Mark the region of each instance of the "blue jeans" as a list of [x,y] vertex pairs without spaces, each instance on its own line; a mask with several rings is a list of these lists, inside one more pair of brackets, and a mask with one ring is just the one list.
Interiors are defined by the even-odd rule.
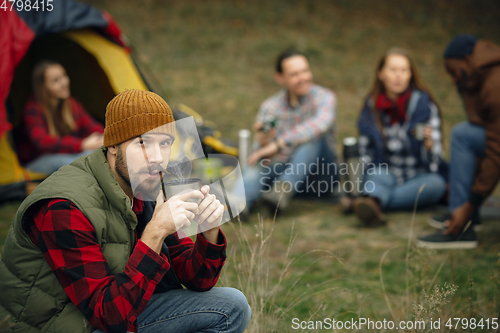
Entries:
[[449,211],[452,212],[457,208],[466,202],[469,198],[474,180],[476,171],[477,157],[485,157],[485,146],[486,138],[485,129],[481,126],[472,124],[468,122],[463,122],[453,127],[452,131],[451,146],[451,156],[449,180],[450,181],[449,198]]
[[[200,332],[214,333],[225,332],[232,333],[243,332],[249,323],[251,315],[251,310],[245,297],[240,291],[232,288],[223,288],[217,287],[205,292],[198,292],[185,289],[177,289],[162,293],[154,294],[143,311],[137,318],[138,333],[177,333]],[[96,330],[92,333],[101,333],[102,331]]]
[[[268,166],[263,166],[260,161],[253,166],[248,166],[243,173],[243,184],[248,208],[250,208],[259,198],[264,187],[269,189],[274,180],[286,181],[291,183],[294,191],[298,187],[302,187],[306,178],[309,174],[310,169],[320,168],[321,163],[328,163],[333,164],[336,158],[334,153],[329,149],[325,138],[320,138],[300,145],[295,149],[288,162],[280,162],[274,163]],[[236,190],[241,191],[241,189]]]
[[423,191],[419,196],[417,207],[419,208],[438,203],[445,192],[446,183],[443,177],[437,173],[426,173],[420,174],[407,180],[402,184],[398,184],[396,178],[391,172],[386,169],[380,169],[380,172],[373,174],[365,174],[364,183],[365,194],[379,199],[383,209],[392,210],[404,209],[403,210],[413,209],[418,192],[421,186],[425,184]]
[[26,168],[32,171],[42,173],[50,174],[58,170],[61,166],[67,165],[71,163],[78,158],[89,154],[93,152],[93,150],[87,150],[80,153],[68,154],[47,154],[40,156],[26,165]]

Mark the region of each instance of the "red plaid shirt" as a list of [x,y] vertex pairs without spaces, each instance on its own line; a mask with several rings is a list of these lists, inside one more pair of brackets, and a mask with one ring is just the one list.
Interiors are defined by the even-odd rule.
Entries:
[[92,118],[92,117],[76,99],[70,97],[69,101],[76,127],[72,134],[59,137],[50,135],[46,117],[43,108],[32,97],[28,102],[23,113],[23,135],[18,137],[18,156],[21,162],[25,164],[44,154],[53,154],[58,153],[63,154],[78,153],[82,152],[81,144],[83,139],[95,132],[103,133],[104,129],[103,125]]
[[[136,331],[136,319],[146,306],[157,286],[170,268],[172,267],[179,281],[190,289],[202,291],[211,289],[216,283],[225,260],[226,239],[221,230],[217,244],[209,243],[200,232],[195,243],[188,237],[181,238],[175,233],[176,245],[169,246],[170,262],[164,254],[158,254],[136,237],[136,244],[122,273],[112,275],[106,260],[97,241],[95,230],[90,222],[72,202],[61,199],[45,200],[30,216],[25,227],[31,240],[43,253],[48,263],[71,300],[92,324],[94,328],[109,332]],[[144,203],[134,198],[133,211],[138,215],[142,213]]]

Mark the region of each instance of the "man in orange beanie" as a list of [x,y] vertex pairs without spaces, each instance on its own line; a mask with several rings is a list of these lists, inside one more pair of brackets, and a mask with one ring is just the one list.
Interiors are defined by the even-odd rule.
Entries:
[[[251,312],[246,298],[240,291],[230,288],[214,288],[225,260],[226,239],[219,226],[225,209],[206,186],[168,198],[160,191],[162,179],[169,163],[171,147],[175,139],[175,122],[169,106],[161,97],[151,92],[128,89],[114,98],[107,106],[103,147],[58,170],[37,187],[33,193],[21,204],[8,235],[0,261],[0,319],[7,318],[11,331],[36,332],[42,331],[51,332],[191,332],[206,331],[243,332],[249,323]],[[200,225],[195,243],[183,233],[182,229],[190,224],[193,219]]]

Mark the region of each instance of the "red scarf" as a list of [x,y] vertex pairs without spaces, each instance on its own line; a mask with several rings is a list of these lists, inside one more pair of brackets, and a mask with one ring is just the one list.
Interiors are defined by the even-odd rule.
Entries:
[[390,119],[390,124],[392,125],[397,123],[401,124],[406,121],[406,114],[407,108],[411,95],[411,90],[409,89],[405,91],[405,92],[398,96],[397,100],[395,101],[390,100],[385,94],[380,94],[377,98],[375,103],[377,110],[382,113],[389,115]]

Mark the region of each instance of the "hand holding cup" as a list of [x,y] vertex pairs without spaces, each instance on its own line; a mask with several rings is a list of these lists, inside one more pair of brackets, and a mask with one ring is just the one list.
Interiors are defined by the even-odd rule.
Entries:
[[159,193],[156,202],[155,210],[151,219],[146,226],[141,238],[144,243],[158,253],[161,251],[162,244],[166,237],[176,232],[180,229],[189,227],[198,210],[198,204],[187,200],[194,199],[200,200],[204,197],[203,193],[198,190],[191,190],[171,197],[167,202],[161,190]]
[[424,136],[424,144],[427,150],[430,151],[432,148],[434,144],[434,142],[432,138],[432,129],[430,125],[426,125],[423,132]]
[[217,227],[220,223],[222,219],[224,211],[224,207],[214,194],[209,193],[210,188],[208,185],[204,185],[200,190],[204,197],[200,203],[198,207],[198,211],[194,219],[199,225],[203,225],[205,229],[211,229]]
[[197,190],[191,190],[179,194],[172,197],[164,203],[164,197],[162,192],[160,191],[154,213],[151,221],[156,219],[159,221],[163,221],[163,227],[167,236],[174,233],[180,229],[183,229],[189,227],[198,210],[198,205],[196,201],[203,199],[203,194]]

